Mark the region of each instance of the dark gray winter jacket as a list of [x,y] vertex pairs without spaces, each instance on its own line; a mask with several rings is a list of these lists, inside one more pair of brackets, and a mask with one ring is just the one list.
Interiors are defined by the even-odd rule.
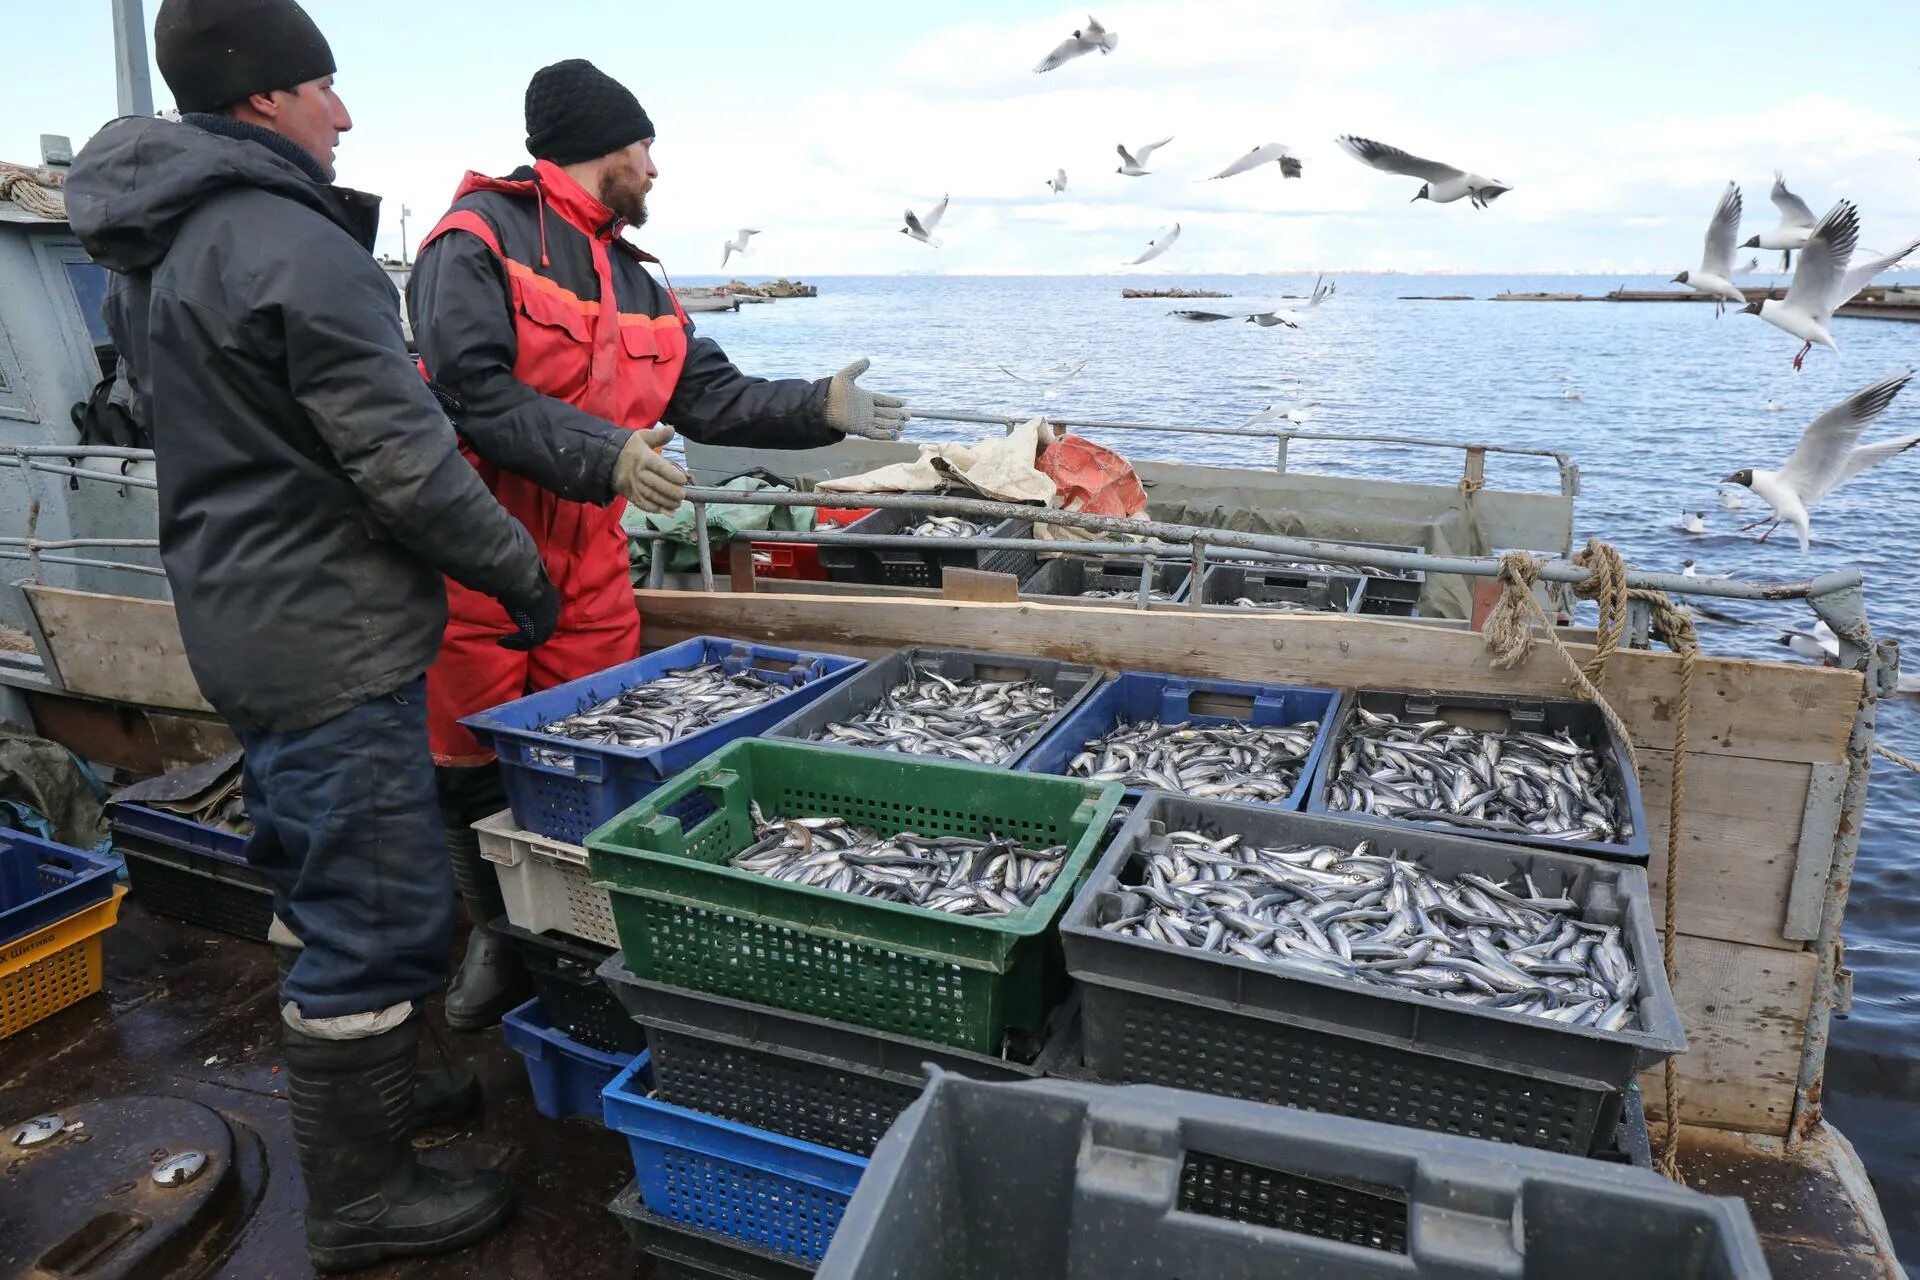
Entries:
[[76,158],[67,183],[68,218],[91,255],[116,273],[106,317],[150,416],[157,462],[161,548],[191,666],[208,701],[237,726],[273,732],[307,728],[416,678],[436,656],[447,614],[442,574],[495,597],[530,597],[542,571],[528,532],[500,508],[457,448],[455,434],[407,352],[393,285],[371,255],[378,199],[314,180],[309,159],[276,137],[224,136],[189,123],[127,117],[107,125]]

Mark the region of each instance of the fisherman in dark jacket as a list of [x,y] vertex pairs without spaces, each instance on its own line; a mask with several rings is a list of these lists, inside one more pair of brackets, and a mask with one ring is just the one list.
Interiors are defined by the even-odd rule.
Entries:
[[372,256],[378,201],[331,184],[335,143],[352,122],[331,86],[335,63],[324,37],[293,0],[164,0],[154,29],[157,59],[184,119],[119,119],[102,130],[74,162],[67,190],[70,221],[93,257],[116,273],[106,316],[154,430],[161,549],[190,663],[207,700],[233,725],[245,749],[245,796],[255,829],[247,856],[274,887],[274,939],[292,961],[280,989],[285,1073],[307,1192],[307,1238],[315,1266],[329,1271],[459,1247],[496,1229],[512,1212],[512,1195],[497,1172],[448,1173],[418,1165],[411,1145],[421,1001],[443,983],[455,922],[427,739],[425,678],[448,614],[442,576],[499,603],[500,642],[525,651],[551,635],[560,605],[527,530],[498,505],[457,448],[454,431],[407,353],[392,284]]
[[439,658],[428,674],[429,728],[455,874],[475,927],[445,1003],[449,1026],[468,1030],[492,1024],[519,997],[518,974],[504,941],[479,927],[504,911],[502,894],[470,825],[507,805],[492,754],[459,721],[464,717],[638,656],[641,625],[630,586],[628,541],[620,520],[626,500],[658,513],[680,505],[686,476],[657,452],[677,427],[696,442],[804,450],[854,435],[896,439],[906,415],[900,400],[859,387],[863,359],[822,380],[768,380],[743,374],[712,339],[697,334],[672,294],[646,268],[657,261],[622,236],[646,221],[646,196],[657,174],[650,155],[655,128],[633,93],[583,59],[545,66],[532,77],[525,96],[527,148],[537,162],[502,179],[468,173],[450,210],[424,240],[408,288],[409,311],[424,368],[473,415],[462,443],[491,491],[531,532],[564,602],[555,639],[534,653],[504,653],[489,639],[506,621],[490,595],[449,581],[450,618]]

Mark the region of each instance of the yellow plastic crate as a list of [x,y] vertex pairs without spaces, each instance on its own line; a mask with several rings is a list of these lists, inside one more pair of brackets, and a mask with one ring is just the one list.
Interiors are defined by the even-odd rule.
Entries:
[[0,1040],[10,1036],[102,989],[102,934],[116,923],[120,902],[128,889],[116,884],[110,898],[0,947]]

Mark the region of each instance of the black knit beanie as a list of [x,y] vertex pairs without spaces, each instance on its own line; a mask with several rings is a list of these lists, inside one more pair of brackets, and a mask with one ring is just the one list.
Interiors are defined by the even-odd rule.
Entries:
[[337,67],[327,42],[307,13],[293,0],[163,0],[155,22],[154,41],[158,65],[181,113],[218,111],[254,94],[289,88],[334,74]]
[[533,157],[564,165],[595,159],[657,135],[649,117],[631,91],[584,59],[570,59],[541,68],[530,80],[525,96],[526,146]]

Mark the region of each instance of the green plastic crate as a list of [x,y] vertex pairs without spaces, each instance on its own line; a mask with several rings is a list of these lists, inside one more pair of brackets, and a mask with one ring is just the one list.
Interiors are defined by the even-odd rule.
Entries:
[[[1067,984],[1056,924],[1092,862],[1123,792],[1119,785],[748,738],[722,748],[588,836],[589,864],[596,884],[610,891],[616,930],[630,969],[637,977],[994,1054],[1008,1030],[1039,1030]],[[752,842],[750,802],[786,817],[836,816],[884,832],[1012,838],[1031,847],[1067,844],[1066,862],[1051,888],[1030,909],[1000,918],[969,918],[768,879],[724,865]]]

